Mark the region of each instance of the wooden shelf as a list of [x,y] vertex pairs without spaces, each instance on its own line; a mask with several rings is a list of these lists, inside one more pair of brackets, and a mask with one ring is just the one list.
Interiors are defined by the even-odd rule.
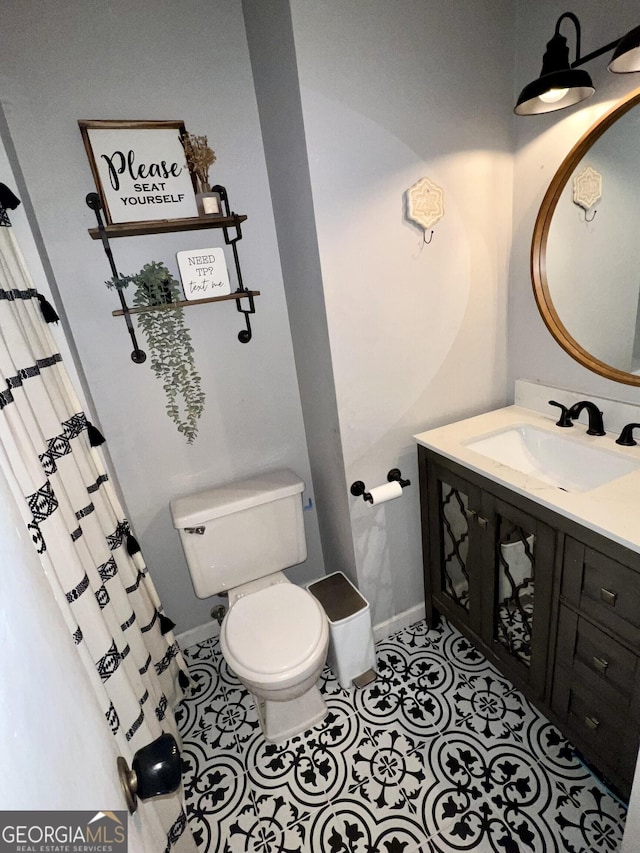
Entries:
[[[170,307],[177,308],[208,303],[242,299],[251,296],[253,297],[261,295],[261,291],[236,291],[233,293],[221,296],[192,300],[185,300],[177,302],[167,303],[162,306],[158,306],[135,308],[130,308],[127,313],[131,314],[142,313],[155,310],[159,308]],[[121,308],[112,312],[112,316],[123,316],[125,313]]]
[[[104,229],[108,237],[116,237],[137,236],[151,234],[226,227],[231,228],[246,220],[248,216],[235,214],[228,217],[224,216],[198,217],[168,220],[148,221],[106,225]],[[95,240],[100,239],[100,232],[97,227],[88,229],[91,238]]]

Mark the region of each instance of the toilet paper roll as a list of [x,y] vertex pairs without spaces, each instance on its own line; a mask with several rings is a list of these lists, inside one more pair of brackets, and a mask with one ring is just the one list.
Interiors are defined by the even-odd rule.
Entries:
[[399,482],[395,481],[370,489],[370,493],[373,500],[373,505],[381,504],[387,501],[392,500],[401,496],[403,492],[402,487]]

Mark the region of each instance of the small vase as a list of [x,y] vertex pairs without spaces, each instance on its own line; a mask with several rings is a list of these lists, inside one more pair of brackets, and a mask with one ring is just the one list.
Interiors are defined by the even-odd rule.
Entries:
[[199,216],[203,217],[216,216],[223,216],[222,201],[219,193],[214,191],[209,191],[196,194],[196,200]]

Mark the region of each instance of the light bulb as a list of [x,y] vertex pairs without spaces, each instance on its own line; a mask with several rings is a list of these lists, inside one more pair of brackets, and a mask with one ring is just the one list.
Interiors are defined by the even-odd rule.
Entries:
[[553,88],[539,95],[540,100],[546,103],[556,103],[566,96],[565,95],[569,92],[568,88]]

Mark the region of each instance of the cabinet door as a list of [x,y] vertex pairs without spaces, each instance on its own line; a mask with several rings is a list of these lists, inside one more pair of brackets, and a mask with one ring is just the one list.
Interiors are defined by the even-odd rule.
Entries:
[[479,635],[481,622],[481,585],[479,555],[480,549],[479,532],[476,525],[469,522],[478,514],[481,498],[480,490],[451,472],[434,463],[430,468],[428,480],[428,526],[429,567],[431,594],[434,604],[453,620],[463,623]]
[[491,529],[485,547],[488,551],[483,560],[483,638],[510,668],[512,673],[529,684],[538,696],[543,696],[546,678],[549,628],[555,555],[555,532],[535,518],[496,498],[490,515]]

